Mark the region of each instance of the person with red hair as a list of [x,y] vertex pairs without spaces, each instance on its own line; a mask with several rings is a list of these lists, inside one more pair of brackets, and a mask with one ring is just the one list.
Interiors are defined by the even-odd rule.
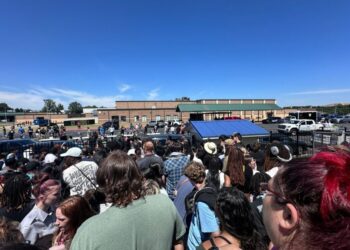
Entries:
[[268,234],[275,248],[280,249],[296,249],[300,250],[307,249],[350,249],[350,156],[348,152],[339,149],[337,150],[320,152],[308,159],[291,161],[282,166],[274,177],[269,182],[266,188],[267,192],[264,202],[263,211],[263,217],[265,226]]
[[56,226],[58,227],[58,231],[55,233],[53,241],[53,247],[50,248],[50,250],[57,250],[70,249],[70,245],[73,238],[76,232],[79,227],[85,220],[89,218],[95,214],[87,200],[81,196],[76,195],[70,197],[65,200],[57,207],[56,212]]

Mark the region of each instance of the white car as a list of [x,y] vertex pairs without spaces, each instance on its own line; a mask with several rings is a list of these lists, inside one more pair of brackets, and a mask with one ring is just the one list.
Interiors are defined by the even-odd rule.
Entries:
[[173,126],[177,126],[181,125],[182,121],[181,121],[177,119],[172,119],[174,120],[169,120],[169,121],[172,127]]
[[289,133],[293,135],[297,135],[298,132],[309,132],[317,130],[320,130],[324,128],[324,125],[322,124],[315,123],[315,121],[314,120],[306,119],[299,120],[295,119],[296,120],[292,120],[288,123],[284,123],[279,125],[278,127],[278,131],[284,133]]

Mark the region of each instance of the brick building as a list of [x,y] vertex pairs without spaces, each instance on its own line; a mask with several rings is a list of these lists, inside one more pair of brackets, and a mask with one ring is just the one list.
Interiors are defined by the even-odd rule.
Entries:
[[[285,116],[289,114],[284,112],[281,108],[276,105],[276,99],[201,99],[199,100],[194,100],[158,101],[146,101],[142,100],[138,101],[116,101],[115,108],[102,108],[97,110],[97,114],[99,119],[99,124],[111,120],[118,121],[120,126],[129,126],[130,123],[141,123],[144,125],[150,121],[179,119],[185,121],[191,119],[196,115],[200,114],[203,120],[211,120],[215,118],[221,118],[231,116],[236,116],[247,119],[261,120],[267,117],[268,113],[277,116]],[[178,107],[184,107],[189,105],[192,107],[205,107],[201,110],[182,110]],[[222,106],[221,110],[216,110],[216,107]],[[209,105],[212,110],[205,110]]]
[[[179,119],[185,121],[192,119],[212,120],[216,118],[233,117],[233,116],[257,121],[264,119],[269,115],[284,117],[295,110],[281,109],[276,103],[276,99],[210,99],[190,100],[186,100],[164,101],[160,100],[144,101],[146,100],[134,101],[115,101],[115,108],[102,108],[83,114],[81,119],[98,117],[98,123],[102,124],[107,121],[113,120],[118,121],[120,126],[128,126],[132,123],[140,123],[144,126],[150,121]],[[5,118],[9,121],[17,124],[22,123],[30,124],[38,117],[49,119],[54,123],[63,124],[63,121],[73,119],[66,114],[62,114],[35,112],[29,113],[14,113],[0,114],[1,117]]]

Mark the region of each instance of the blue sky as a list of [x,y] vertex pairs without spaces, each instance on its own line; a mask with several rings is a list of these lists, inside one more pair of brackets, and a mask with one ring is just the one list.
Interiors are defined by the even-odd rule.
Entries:
[[265,0],[198,0],[194,0],[94,1],[58,1],[0,0],[0,102],[6,102],[12,107],[39,109],[43,106],[43,99],[50,98],[67,106],[72,100],[87,105],[114,107],[114,100],[173,100],[177,97],[187,96],[192,99],[215,98],[275,98],[280,106],[295,105],[318,105],[350,101],[350,1],[300,0],[295,1]]

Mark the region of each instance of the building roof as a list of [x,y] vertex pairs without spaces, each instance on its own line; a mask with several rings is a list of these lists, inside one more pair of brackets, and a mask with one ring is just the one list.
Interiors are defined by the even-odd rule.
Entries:
[[197,133],[202,139],[217,139],[221,135],[231,136],[234,132],[238,132],[244,137],[251,137],[268,136],[269,132],[265,129],[247,120],[216,120],[212,121],[191,121],[192,129],[193,127],[193,132]]
[[206,112],[211,111],[209,112],[222,111],[249,111],[270,110],[278,110],[282,108],[275,104],[179,104],[176,109],[177,112]]
[[21,112],[0,112],[0,116],[9,116],[22,115],[26,113]]

